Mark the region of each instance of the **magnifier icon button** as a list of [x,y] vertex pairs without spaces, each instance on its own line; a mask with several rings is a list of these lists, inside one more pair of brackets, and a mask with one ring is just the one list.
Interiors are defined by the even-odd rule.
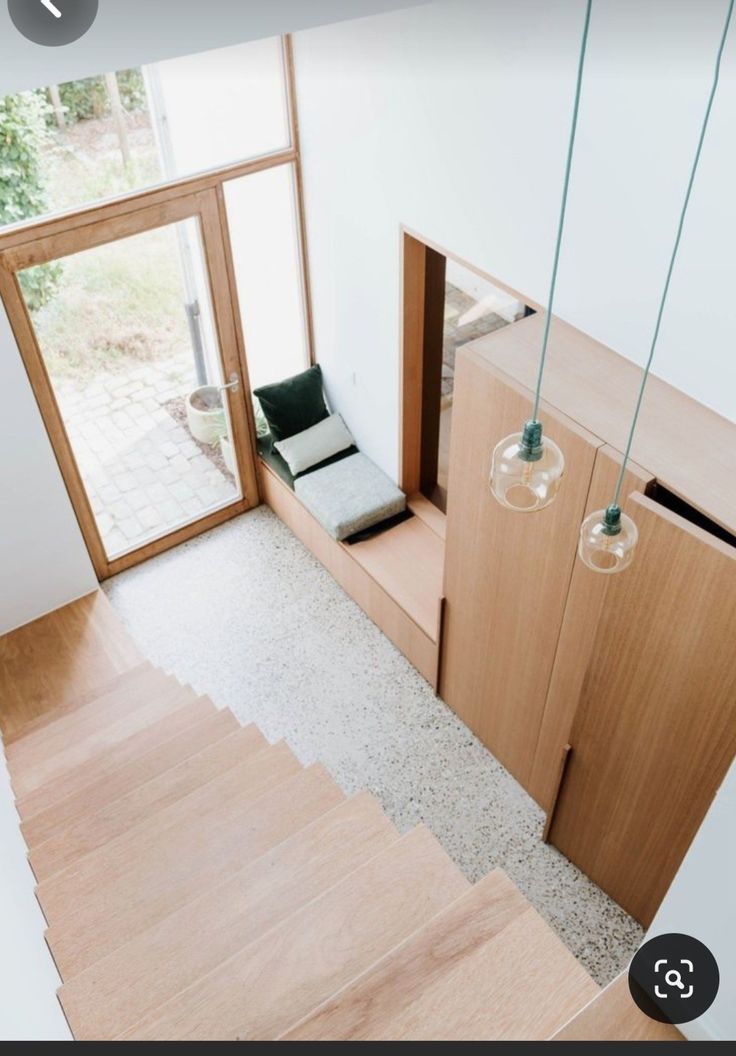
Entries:
[[665,976],[665,981],[667,985],[676,987],[680,989],[684,990],[684,984],[680,972],[674,969],[668,971]]

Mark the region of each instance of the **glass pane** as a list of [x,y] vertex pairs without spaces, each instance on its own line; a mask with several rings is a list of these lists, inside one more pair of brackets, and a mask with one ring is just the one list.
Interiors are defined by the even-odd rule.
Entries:
[[446,276],[441,391],[439,406],[439,439],[436,457],[436,480],[424,485],[425,494],[442,510],[446,512],[449,478],[449,461],[453,411],[454,377],[457,350],[464,345],[524,317],[530,309],[512,296],[471,270],[452,260],[447,260]]
[[53,86],[0,99],[0,227],[75,208],[181,176],[253,158],[287,148],[290,140],[285,72],[281,39],[272,38],[152,65]]
[[156,64],[145,69],[166,176],[180,176],[287,149],[290,137],[281,39],[273,38]]
[[308,354],[293,166],[285,165],[229,182],[225,185],[225,192],[240,306],[243,322],[251,387],[255,388],[298,373],[308,366]]
[[229,419],[221,388],[223,380],[197,220],[191,220],[84,251],[56,262],[21,273],[20,281],[54,391],[108,557],[113,559],[238,500],[242,494],[236,466],[231,456]]

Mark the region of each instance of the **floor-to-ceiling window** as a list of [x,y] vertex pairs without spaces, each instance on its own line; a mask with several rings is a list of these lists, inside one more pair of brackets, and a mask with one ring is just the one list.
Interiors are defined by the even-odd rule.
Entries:
[[307,289],[299,196],[297,131],[289,43],[270,39],[27,92],[0,100],[0,289],[99,575],[103,577],[257,503],[249,381],[256,385],[299,371],[309,360]]

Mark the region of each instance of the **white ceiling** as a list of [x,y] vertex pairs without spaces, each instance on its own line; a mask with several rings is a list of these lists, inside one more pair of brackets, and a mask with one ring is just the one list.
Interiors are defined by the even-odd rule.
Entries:
[[394,9],[416,6],[428,0],[203,0],[101,0],[97,21],[86,36],[74,44],[59,48],[48,48],[33,44],[20,35],[11,22],[5,0],[0,0],[0,96],[14,92],[173,57],[340,21],[344,21]]

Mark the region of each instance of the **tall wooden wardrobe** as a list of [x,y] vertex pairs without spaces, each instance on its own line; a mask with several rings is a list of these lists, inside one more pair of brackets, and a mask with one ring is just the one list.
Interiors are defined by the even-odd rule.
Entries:
[[529,418],[543,322],[537,314],[466,346],[458,357],[453,411],[440,694],[548,813],[548,838],[640,922],[650,923],[735,753],[736,727],[736,427],[659,380],[652,378],[625,486],[623,507],[638,525],[640,538],[634,564],[622,574],[600,575],[588,571],[576,557],[579,527],[585,515],[610,503],[641,378],[639,368],[569,326],[555,320],[545,383],[544,427],[566,456],[566,480],[553,506],[528,516],[504,510],[492,497],[488,484],[493,446]]

